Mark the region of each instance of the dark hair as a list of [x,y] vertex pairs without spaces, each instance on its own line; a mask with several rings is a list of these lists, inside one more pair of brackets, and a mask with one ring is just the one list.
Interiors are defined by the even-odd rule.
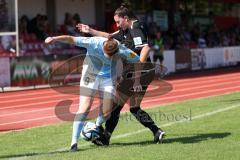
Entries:
[[118,44],[118,42],[114,39],[110,37],[109,36],[108,40],[107,40],[103,43],[103,47],[104,51],[108,56],[112,56],[117,53],[119,49]]
[[114,17],[116,15],[120,17],[122,17],[126,16],[130,19],[136,19],[136,17],[133,13],[131,9],[128,8],[130,8],[130,4],[122,3],[120,7],[115,10]]

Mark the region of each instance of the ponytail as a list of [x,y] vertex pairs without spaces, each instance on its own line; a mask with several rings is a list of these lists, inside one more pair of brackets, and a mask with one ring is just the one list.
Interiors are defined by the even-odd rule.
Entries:
[[136,19],[136,16],[135,16],[130,8],[131,8],[129,3],[125,3],[127,2],[123,3],[122,3],[120,7],[115,10],[114,17],[116,15],[120,17],[125,17],[126,16],[130,19]]

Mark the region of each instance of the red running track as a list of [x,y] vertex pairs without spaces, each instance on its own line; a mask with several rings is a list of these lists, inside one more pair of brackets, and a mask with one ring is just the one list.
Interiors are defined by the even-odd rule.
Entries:
[[[65,100],[71,100],[72,102],[70,109],[72,113],[76,112],[78,106],[79,90],[75,87],[69,87],[49,89],[42,89],[23,91],[0,93],[0,131],[7,131],[16,130],[58,123],[64,122],[56,116],[55,110],[58,103]],[[240,75],[239,68],[235,68],[231,69],[225,69],[213,71],[202,72],[180,75],[176,75],[169,77],[165,80],[166,84],[161,81],[156,81],[152,82],[142,103],[143,108],[150,108],[165,104],[211,96],[235,92],[240,92]],[[73,115],[62,112],[62,116],[71,120]],[[64,111],[66,111],[67,104],[62,104],[57,107],[63,107]],[[125,105],[123,112],[128,110],[129,105]],[[93,108],[95,108],[98,103],[95,99]],[[67,92],[76,94],[62,94]]]

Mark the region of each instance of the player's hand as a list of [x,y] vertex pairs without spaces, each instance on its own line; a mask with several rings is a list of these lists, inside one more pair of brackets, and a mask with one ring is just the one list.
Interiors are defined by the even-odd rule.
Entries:
[[142,90],[142,86],[139,82],[135,82],[133,86],[134,93],[135,92],[141,92]]
[[53,37],[47,37],[45,40],[46,45],[47,44],[49,44],[53,43],[54,39]]
[[121,82],[123,81],[123,77],[121,75],[119,78],[118,76],[116,83],[116,87],[119,87]]
[[90,27],[88,25],[82,24],[80,24],[80,23],[76,25],[76,28],[81,32],[85,33],[89,33],[90,31]]

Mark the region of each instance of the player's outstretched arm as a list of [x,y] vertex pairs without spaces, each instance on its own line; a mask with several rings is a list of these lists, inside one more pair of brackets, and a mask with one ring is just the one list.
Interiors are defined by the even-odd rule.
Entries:
[[76,25],[77,29],[81,32],[90,34],[94,36],[97,36],[104,37],[108,38],[110,34],[108,33],[96,30],[88,26],[89,25],[81,24],[80,23]]
[[147,60],[149,53],[150,49],[151,48],[147,45],[143,47],[141,51],[140,57],[140,61],[143,62],[145,62]]
[[61,42],[70,44],[74,44],[75,40],[75,37],[67,35],[61,35],[63,36],[48,37],[45,39],[45,43],[47,44],[51,44],[57,42]]

